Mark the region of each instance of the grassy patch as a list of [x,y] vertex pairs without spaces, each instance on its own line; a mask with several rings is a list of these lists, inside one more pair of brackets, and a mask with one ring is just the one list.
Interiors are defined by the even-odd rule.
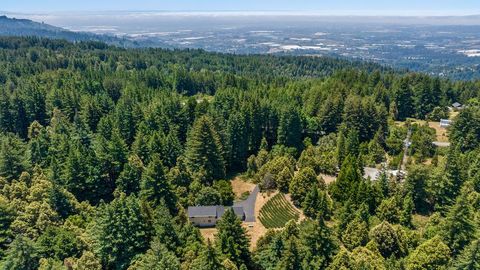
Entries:
[[286,199],[284,194],[280,193],[271,198],[260,210],[259,218],[262,223],[267,229],[274,228],[280,228],[284,227],[287,222],[291,220],[299,220],[299,213]]
[[246,191],[242,193],[239,199],[243,201],[244,200],[245,200],[249,197],[250,193],[249,191]]

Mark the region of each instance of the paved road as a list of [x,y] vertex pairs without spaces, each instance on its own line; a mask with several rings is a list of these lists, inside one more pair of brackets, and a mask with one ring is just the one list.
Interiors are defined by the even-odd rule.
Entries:
[[450,146],[450,142],[438,142],[437,141],[433,142],[434,145],[438,147],[448,147]]
[[244,208],[245,216],[245,222],[255,222],[255,209],[256,199],[259,192],[259,188],[260,187],[256,186],[255,187],[246,200],[234,203],[234,206],[241,206]]
[[411,144],[410,138],[411,138],[412,131],[411,128],[409,128],[407,133],[407,137],[404,142],[404,153],[401,165],[401,171],[406,171],[406,166],[408,159],[408,150]]

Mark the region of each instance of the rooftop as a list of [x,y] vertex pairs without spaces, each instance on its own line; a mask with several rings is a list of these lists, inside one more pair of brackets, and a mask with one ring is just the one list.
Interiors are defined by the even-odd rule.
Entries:
[[239,206],[227,207],[229,206],[222,206],[216,205],[218,206],[192,206],[188,207],[188,216],[189,218],[194,217],[212,217],[221,218],[227,209],[232,208],[236,216],[241,217],[245,216],[244,215],[244,211],[243,207]]

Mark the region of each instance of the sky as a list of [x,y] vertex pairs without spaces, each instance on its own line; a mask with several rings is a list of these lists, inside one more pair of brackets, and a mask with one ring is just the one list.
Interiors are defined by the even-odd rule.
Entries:
[[300,12],[316,12],[320,14],[343,15],[460,15],[469,15],[480,14],[480,0],[334,0],[214,0],[89,0],[0,0],[0,10],[11,12],[21,12],[26,13],[30,12],[49,13],[68,11],[163,11],[277,11]]

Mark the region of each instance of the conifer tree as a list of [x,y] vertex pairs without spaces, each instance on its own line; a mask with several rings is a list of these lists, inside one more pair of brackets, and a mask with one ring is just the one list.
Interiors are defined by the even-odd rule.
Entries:
[[362,181],[362,179],[358,165],[357,159],[353,156],[349,155],[345,160],[342,165],[339,175],[337,179],[331,188],[331,193],[333,198],[340,202],[345,202],[347,199],[355,196],[357,188]]
[[451,148],[447,156],[445,171],[445,174],[441,177],[440,182],[436,191],[436,197],[438,206],[437,208],[443,211],[449,206],[453,205],[457,196],[460,192],[461,187],[463,183],[463,169],[460,164],[460,156],[458,152],[455,148]]
[[297,240],[298,239],[295,238],[287,240],[285,248],[282,254],[282,256],[276,268],[276,269],[283,270],[301,270],[302,268],[302,262]]
[[176,203],[177,199],[167,178],[166,175],[165,169],[161,162],[160,158],[157,156],[153,156],[151,161],[143,173],[140,186],[140,198],[147,202],[154,208],[161,204],[163,202],[172,213],[176,212]]
[[474,241],[468,246],[460,253],[452,267],[449,269],[454,270],[473,270],[480,269],[480,239],[479,241],[478,239]]
[[301,145],[301,135],[302,129],[301,120],[299,115],[297,111],[293,109],[284,110],[280,113],[278,129],[277,142],[278,144],[287,146],[288,147],[294,147],[298,149]]
[[302,254],[303,260],[303,269],[325,269],[332,260],[338,248],[338,244],[333,236],[332,231],[324,224],[323,218],[319,217],[314,221],[308,222],[304,228],[302,228],[300,235],[300,241],[305,250]]
[[219,261],[219,257],[215,249],[211,243],[210,240],[207,240],[207,245],[206,247],[197,259],[194,260],[191,267],[192,270],[202,270],[219,269],[223,269],[223,264]]
[[127,197],[125,194],[120,194],[118,198],[114,199],[110,204],[101,205],[96,216],[92,230],[92,235],[94,238],[94,244],[95,252],[101,260],[104,267],[108,269],[126,269],[130,265],[131,261],[137,254],[141,254],[146,251],[149,245],[151,232],[152,228],[148,228],[148,223],[141,210],[138,200],[132,196]]
[[211,119],[205,115],[196,120],[188,137],[185,155],[186,159],[186,164],[189,170],[194,174],[203,171],[207,173],[205,179],[208,182],[203,184],[212,184],[214,179],[222,179],[225,175],[225,164],[223,154],[224,154],[219,135],[215,129]]
[[428,270],[447,269],[447,265],[450,259],[450,250],[447,245],[442,242],[440,237],[437,236],[423,243],[414,250],[407,259],[406,264],[406,270]]
[[25,145],[19,138],[12,134],[4,136],[0,136],[0,177],[3,177],[10,181],[17,178],[21,173],[27,169],[27,166],[25,152]]
[[246,126],[246,122],[243,115],[239,113],[235,113],[230,116],[227,122],[227,135],[228,139],[227,145],[229,146],[228,153],[228,165],[231,169],[236,170],[242,170],[245,168],[248,152],[248,135]]
[[180,269],[180,263],[178,259],[173,252],[169,251],[162,243],[158,241],[153,241],[151,247],[145,254],[140,257],[140,259],[130,266],[127,270],[153,270],[157,269],[168,270],[176,270]]
[[249,241],[245,229],[241,226],[241,222],[236,216],[232,209],[228,209],[223,215],[220,221],[218,221],[217,226],[218,233],[216,235],[216,246],[219,253],[229,259],[237,265],[237,267],[243,264],[250,265],[251,261],[249,247]]
[[133,194],[137,194],[140,190],[140,184],[143,172],[145,168],[142,161],[137,155],[134,155],[129,157],[128,161],[125,165],[120,175],[116,181],[116,186],[118,190],[128,195]]
[[26,237],[22,236],[18,236],[10,245],[5,255],[0,262],[0,269],[5,270],[15,270],[19,269],[26,270],[37,270],[39,263],[39,255],[37,250],[33,241]]
[[469,244],[470,241],[474,239],[476,229],[473,220],[474,217],[472,207],[469,203],[468,198],[468,192],[465,188],[462,193],[458,198],[456,203],[450,209],[447,214],[442,227],[442,232],[441,234],[445,242],[451,250],[454,255],[459,254],[464,247]]

